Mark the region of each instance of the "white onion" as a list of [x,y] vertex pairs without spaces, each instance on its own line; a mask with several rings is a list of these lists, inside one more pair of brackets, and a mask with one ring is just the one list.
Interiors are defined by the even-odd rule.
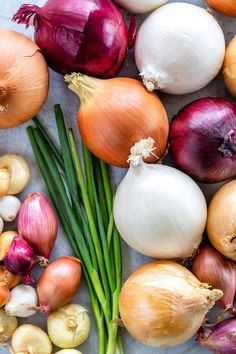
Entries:
[[[130,159],[131,165],[126,175],[120,185],[116,193],[114,201],[114,216],[117,227],[123,239],[133,248],[141,253],[149,256],[163,259],[168,258],[183,258],[191,256],[199,246],[206,223],[207,211],[206,201],[199,187],[190,177],[174,168],[167,166],[155,164],[147,164],[141,159],[147,157],[152,150],[153,139],[148,139],[142,140],[131,149],[132,154]],[[139,155],[145,141],[146,143],[143,156]]]
[[152,11],[167,2],[167,0],[115,0],[115,2],[125,9],[132,13],[138,14],[145,13]]
[[208,84],[219,72],[223,63],[225,51],[225,41],[223,31],[213,16],[204,9],[194,5],[185,3],[172,3],[163,6],[152,13],[143,23],[138,33],[135,48],[135,60],[144,84],[150,92],[157,88],[164,92],[172,94],[184,94],[193,92],[199,90]]
[[28,285],[21,284],[17,286],[11,291],[11,296],[10,300],[5,306],[5,310],[8,315],[20,317],[28,317],[34,315],[36,312],[35,308],[37,307],[38,301],[36,290],[32,287]]

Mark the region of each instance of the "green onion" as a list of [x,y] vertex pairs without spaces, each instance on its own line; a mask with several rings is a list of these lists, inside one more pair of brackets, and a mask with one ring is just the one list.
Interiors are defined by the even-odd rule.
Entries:
[[72,130],[67,130],[64,121],[60,105],[55,105],[55,113],[60,144],[60,151],[56,146],[52,139],[38,119],[34,118],[36,128],[28,127],[28,135],[37,161],[51,198],[74,254],[81,260],[85,279],[90,296],[99,337],[99,354],[123,354],[123,348],[117,325],[119,316],[118,299],[122,282],[122,268],[120,238],[114,223],[112,207],[113,203],[113,192],[111,187],[107,165],[93,156],[83,143],[83,164],[80,157]]

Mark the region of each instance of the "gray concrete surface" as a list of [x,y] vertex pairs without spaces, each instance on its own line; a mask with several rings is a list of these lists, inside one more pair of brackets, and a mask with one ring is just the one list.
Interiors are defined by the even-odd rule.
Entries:
[[[51,78],[49,96],[43,108],[38,115],[41,120],[45,123],[52,134],[56,137],[55,128],[55,124],[53,116],[53,104],[60,103],[64,112],[68,126],[72,126],[76,132],[77,126],[77,111],[79,103],[74,94],[69,91],[63,81],[63,77],[51,71]],[[0,155],[9,152],[15,152],[24,155],[31,167],[32,177],[30,183],[25,191],[20,197],[23,201],[24,196],[30,192],[37,191],[47,194],[44,183],[36,164],[26,133],[26,126],[31,123],[27,123],[17,128],[9,130],[0,130]],[[209,96],[230,97],[225,87],[221,74],[204,89],[194,94],[182,96],[160,95],[166,107],[170,118],[181,108],[187,103],[197,98]],[[124,344],[125,354],[202,354],[208,352],[197,345],[193,339],[181,346],[165,350],[160,350],[142,345],[132,339],[126,331],[122,329],[122,333]],[[23,25],[18,25],[11,22],[11,18],[21,4],[29,2],[40,5],[44,3],[44,0],[36,0],[32,1],[22,0],[0,0],[0,27],[10,28],[26,34],[33,39],[33,32],[30,28],[26,30]],[[88,308],[92,321],[92,329],[91,334],[86,343],[79,348],[83,354],[97,354],[97,335],[93,322],[89,296],[83,281],[75,301],[80,303]],[[138,266],[150,260],[131,249],[123,243],[124,275],[124,279]],[[60,229],[57,242],[52,253],[51,260],[63,255],[73,254],[61,229]],[[223,28],[227,42],[236,31],[236,21],[228,17],[218,14],[216,14],[218,20]],[[120,75],[138,78],[138,73],[133,60],[133,53],[131,50],[128,55]],[[208,201],[211,197],[215,190],[219,188],[220,184],[207,186],[202,184],[201,187]],[[46,318],[41,315],[36,315],[24,322],[39,324],[42,328],[46,328]],[[114,183],[117,185],[124,175],[126,171],[112,167],[111,171]],[[194,0],[186,1],[200,6],[207,7],[205,1]],[[1,354],[8,353],[8,349],[0,349]],[[37,268],[35,274],[36,278],[40,272]],[[165,163],[171,163],[168,157]]]

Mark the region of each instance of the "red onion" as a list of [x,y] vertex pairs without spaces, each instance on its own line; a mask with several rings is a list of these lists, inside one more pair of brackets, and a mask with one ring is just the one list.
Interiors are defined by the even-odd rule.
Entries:
[[198,340],[199,344],[214,353],[221,354],[236,354],[236,318],[231,318],[220,323],[215,326],[210,330],[202,331],[199,333]]
[[26,26],[33,25],[35,29],[35,40],[37,44],[41,49],[50,67],[56,71],[63,74],[79,71],[92,76],[97,76],[106,78],[114,76],[118,73],[120,69],[126,54],[128,42],[128,33],[127,28],[120,11],[116,5],[110,0],[48,0],[44,6],[40,8],[36,5],[22,5],[12,19],[15,21],[26,24]]
[[3,260],[4,266],[12,273],[17,275],[21,277],[25,284],[29,284],[33,279],[30,273],[36,261],[35,253],[32,247],[20,236],[16,236],[13,240],[8,250],[8,251]]
[[198,253],[195,258],[193,263],[192,270],[193,274],[203,283],[208,283],[212,288],[216,288],[222,290],[224,294],[217,302],[220,306],[227,309],[230,313],[235,313],[235,309],[233,307],[233,303],[235,295],[236,289],[236,284],[235,269],[233,263],[229,260],[225,258],[212,247],[208,245],[204,245],[204,246],[200,248]]
[[174,118],[171,125],[170,134],[170,151],[178,167],[198,181],[209,183],[220,182],[236,175],[236,105],[228,100],[220,98],[204,98],[195,101],[189,104],[180,111]]
[[57,236],[58,226],[57,219],[54,211],[51,206],[46,197],[39,193],[31,193],[25,200],[21,206],[18,217],[18,231],[21,236],[33,247],[36,253],[39,263],[43,266],[47,262],[52,250],[55,241]]

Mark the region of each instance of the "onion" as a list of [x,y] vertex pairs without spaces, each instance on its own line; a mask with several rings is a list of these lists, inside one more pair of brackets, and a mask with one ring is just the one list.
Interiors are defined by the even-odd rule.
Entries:
[[9,289],[11,289],[18,285],[20,281],[20,277],[8,271],[5,267],[1,265],[0,268],[0,283],[5,283]]
[[236,342],[235,338],[236,334],[236,318],[231,318],[220,323],[216,325],[209,330],[201,331],[198,336],[198,342],[201,346],[214,353],[221,354],[235,354],[236,350]]
[[54,244],[57,236],[58,226],[57,219],[55,213],[46,197],[39,193],[33,193],[28,195],[21,207],[18,218],[18,231],[21,236],[32,246],[38,256],[37,259],[42,266],[47,265],[48,259],[49,258]]
[[236,4],[235,0],[206,0],[207,3],[214,9],[224,14],[229,16],[236,17]]
[[236,261],[236,179],[226,184],[217,191],[213,197],[209,206],[208,212],[207,225],[207,233],[210,241],[217,250],[222,254],[228,258]]
[[30,169],[28,164],[23,156],[17,154],[13,154],[7,153],[9,154],[5,154],[0,157],[0,167],[4,167],[9,171],[10,177],[10,184],[7,193],[13,195],[21,193],[24,190],[28,183],[30,179]]
[[222,307],[234,313],[236,312],[233,308],[233,304],[234,298],[236,291],[236,282],[235,271],[234,266],[232,262],[226,259],[220,254],[212,247],[208,245],[203,245],[205,246],[201,247],[195,258],[193,263],[192,270],[193,274],[203,283],[207,283],[214,288],[217,288],[223,291],[224,295],[218,300],[218,304]]
[[48,334],[53,344],[60,348],[74,348],[82,344],[88,338],[90,331],[90,320],[86,309],[82,306],[78,304],[68,304],[53,312],[49,314],[47,322],[47,328]]
[[49,81],[48,70],[45,60],[36,44],[24,35],[7,29],[0,29],[0,51],[1,53],[0,60],[0,128],[11,128],[19,125],[32,118],[40,109],[47,98]]
[[[236,36],[234,36],[228,45],[226,51],[223,69],[224,80],[227,87],[231,94],[236,97]],[[236,9],[235,11],[235,17],[236,15]]]
[[206,201],[201,191],[195,182],[186,175],[172,167],[154,164],[153,165],[144,163],[142,158],[148,156],[152,152],[156,153],[153,147],[153,139],[149,138],[138,143],[131,149],[130,163],[130,167],[127,174],[121,183],[116,193],[114,201],[114,217],[116,225],[123,239],[134,249],[146,255],[157,258],[183,258],[191,256],[197,249],[201,241],[206,222],[207,212]]
[[114,76],[118,73],[120,69],[126,54],[128,42],[128,34],[126,25],[119,10],[113,2],[109,0],[48,0],[42,8],[35,5],[22,5],[12,19],[18,22],[26,24],[26,26],[33,25],[35,29],[35,40],[41,49],[50,67],[62,74],[69,73],[73,71],[80,71],[93,76],[110,77]]
[[2,307],[9,301],[11,294],[9,289],[6,283],[4,282],[2,283],[0,283],[0,307]]
[[144,84],[150,92],[157,88],[164,92],[172,94],[187,94],[199,90],[208,84],[219,72],[223,63],[225,51],[225,43],[223,31],[215,19],[210,13],[203,9],[194,5],[185,3],[172,3],[163,6],[152,13],[142,24],[138,33],[135,48],[135,60]]
[[0,309],[0,329],[1,327],[0,336],[0,343],[6,343],[12,336],[18,325],[18,322],[16,317],[7,315],[4,309]]
[[210,183],[222,181],[236,175],[236,105],[228,100],[217,98],[204,98],[193,102],[184,107],[174,118],[171,125],[170,134],[170,151],[178,167],[198,181]]
[[157,261],[142,266],[132,273],[122,288],[119,301],[120,312],[121,318],[125,326],[131,335],[142,343],[161,348],[166,348],[183,343],[192,337],[197,331],[201,325],[208,310],[214,306],[215,301],[219,299],[223,294],[221,290],[210,290],[207,284],[200,283],[194,275],[184,267],[176,263],[169,261]]
[[150,12],[159,7],[167,2],[167,0],[115,0],[115,2],[125,9],[132,13],[138,14]]
[[31,354],[35,353],[40,354],[52,354],[52,344],[47,334],[40,328],[36,326],[29,324],[24,324],[19,326],[13,334],[11,344],[11,348],[13,352],[18,354],[23,353]]
[[3,260],[5,267],[12,273],[17,275],[21,277],[25,284],[29,284],[33,279],[31,275],[31,271],[36,261],[35,253],[32,247],[20,236],[15,236]]
[[24,318],[34,315],[36,313],[36,309],[37,303],[38,302],[36,290],[32,287],[28,285],[25,285],[21,284],[17,286],[11,291],[11,296],[5,307],[5,310],[8,315]]
[[17,236],[17,232],[15,231],[6,231],[0,234],[0,261],[2,261],[6,254],[15,236]]
[[108,80],[102,80],[93,78],[79,74],[73,74],[66,77],[66,81],[69,82],[69,88],[79,96],[81,104],[78,114],[78,120],[80,133],[84,141],[93,154],[110,164],[121,167],[128,167],[127,160],[130,149],[134,143],[141,139],[151,136],[154,138],[156,146],[155,157],[153,154],[148,162],[153,162],[162,157],[166,150],[168,131],[168,118],[164,107],[158,97],[153,93],[148,93],[140,82],[136,80],[128,78],[116,78]]
[[39,308],[41,312],[46,314],[63,306],[70,302],[76,293],[78,289],[80,283],[81,273],[81,266],[80,262],[77,258],[69,256],[65,256],[56,260],[49,265],[43,273],[38,282],[37,287],[37,292],[39,300]]

